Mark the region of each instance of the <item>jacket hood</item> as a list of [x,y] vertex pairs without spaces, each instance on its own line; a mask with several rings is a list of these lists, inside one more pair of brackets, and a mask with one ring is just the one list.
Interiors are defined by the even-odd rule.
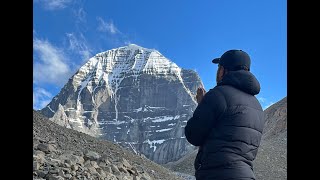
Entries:
[[250,71],[240,70],[238,71],[230,71],[223,77],[222,81],[217,84],[218,86],[221,85],[230,85],[249,94],[253,95],[257,95],[260,91],[260,84],[256,78]]

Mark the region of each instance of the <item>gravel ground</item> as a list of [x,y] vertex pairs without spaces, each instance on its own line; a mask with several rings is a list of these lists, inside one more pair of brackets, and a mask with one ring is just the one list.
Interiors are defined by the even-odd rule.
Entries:
[[[71,152],[75,155],[80,157],[84,156],[84,152],[90,151],[95,152],[100,155],[108,156],[109,159],[126,159],[131,165],[140,169],[140,171],[145,171],[152,179],[167,180],[183,180],[184,178],[176,174],[170,170],[160,165],[155,163],[148,159],[143,156],[139,156],[132,153],[127,150],[122,148],[121,146],[105,140],[101,140],[83,133],[70,129],[65,128],[54,123],[50,121],[46,118],[37,112],[33,110],[33,144],[34,152],[41,147],[45,145],[38,145],[41,144],[54,144],[54,148],[61,154],[69,153]],[[40,167],[34,161],[36,169]],[[33,157],[36,159],[38,157]]]
[[[34,149],[37,149],[41,142],[55,142],[56,150],[63,152],[68,152],[72,151],[75,155],[84,156],[84,152],[87,150],[96,152],[99,154],[106,154],[110,157],[125,158],[133,167],[138,167],[153,179],[174,180],[195,180],[193,165],[197,150],[191,152],[176,162],[172,162],[162,166],[151,161],[143,156],[135,155],[118,145],[111,142],[95,138],[83,133],[62,127],[48,120],[43,116],[35,111],[34,110],[33,131],[33,135]],[[287,98],[285,98],[271,106],[265,110],[266,116],[266,124],[262,141],[258,153],[257,157],[254,162],[254,170],[257,180],[287,180]]]

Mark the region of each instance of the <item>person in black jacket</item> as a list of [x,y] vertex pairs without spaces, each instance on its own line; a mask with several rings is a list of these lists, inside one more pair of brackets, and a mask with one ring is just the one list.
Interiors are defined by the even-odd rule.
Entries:
[[217,85],[206,93],[202,87],[198,88],[196,97],[198,104],[192,116],[188,121],[185,127],[185,135],[188,142],[195,146],[200,146],[194,163],[196,180],[222,180],[231,179],[244,180],[255,179],[253,168],[253,161],[257,154],[260,143],[265,120],[263,109],[255,96],[260,92],[260,85],[257,79],[250,71],[251,60],[248,54],[241,50],[229,50],[223,54],[220,58],[213,59],[212,62],[218,64],[218,68],[216,78]]

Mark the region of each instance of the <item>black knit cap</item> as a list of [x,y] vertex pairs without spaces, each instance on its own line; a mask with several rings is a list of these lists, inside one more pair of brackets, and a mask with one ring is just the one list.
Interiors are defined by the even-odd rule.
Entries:
[[250,58],[248,54],[242,50],[227,50],[220,58],[216,58],[212,60],[212,63],[219,64],[225,68],[231,71],[234,71],[244,69],[244,67],[247,67],[249,71],[251,62]]

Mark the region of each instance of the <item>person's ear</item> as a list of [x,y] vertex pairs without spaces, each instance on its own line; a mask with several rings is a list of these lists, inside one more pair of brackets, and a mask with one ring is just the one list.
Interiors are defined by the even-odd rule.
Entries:
[[225,73],[225,68],[222,66],[221,65],[218,73],[219,78],[220,77],[224,77],[223,76]]

